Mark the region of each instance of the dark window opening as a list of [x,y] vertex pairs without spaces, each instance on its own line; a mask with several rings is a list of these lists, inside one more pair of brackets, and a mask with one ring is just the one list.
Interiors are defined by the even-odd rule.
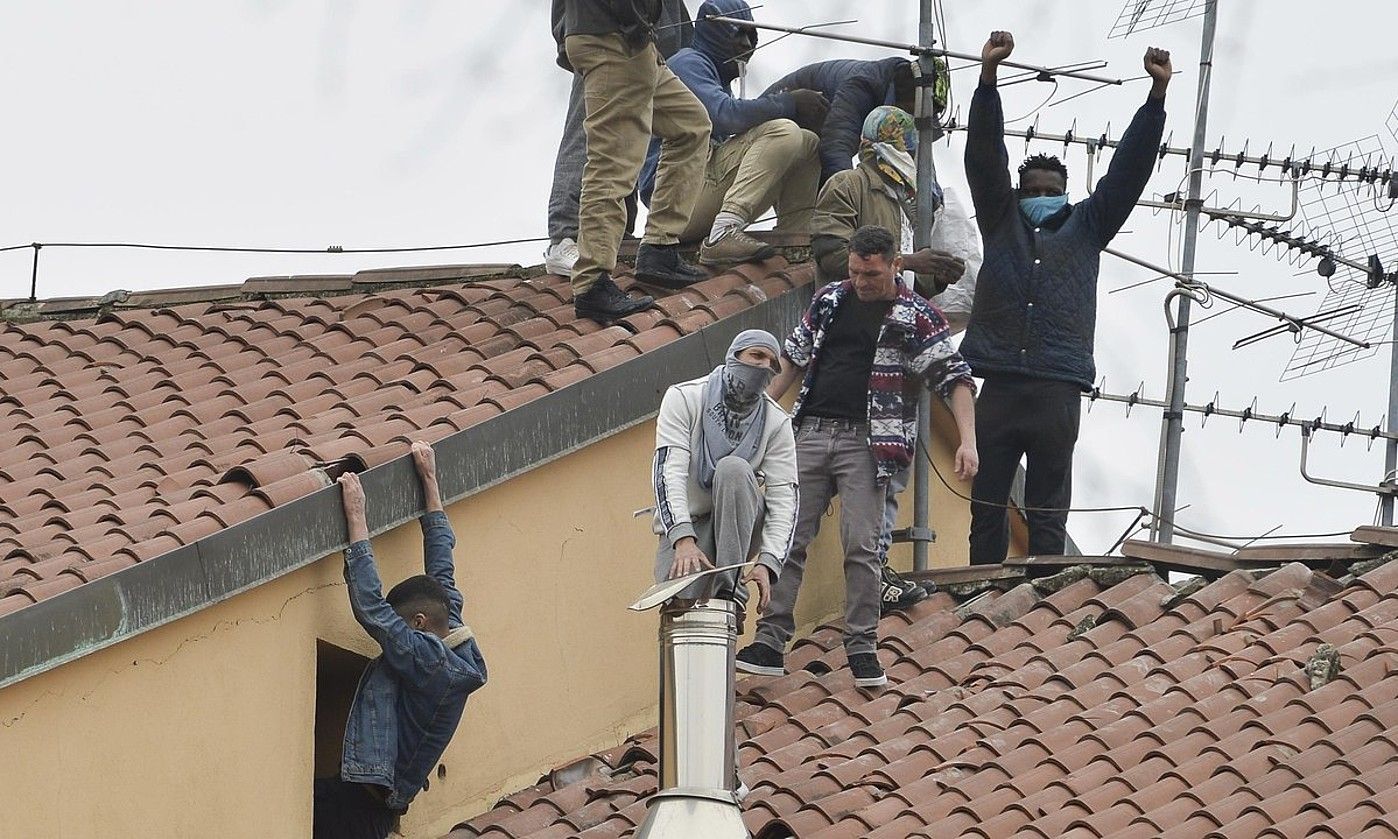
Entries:
[[346,724],[358,683],[369,661],[366,657],[321,640],[317,640],[316,661],[316,682],[314,778],[338,777]]

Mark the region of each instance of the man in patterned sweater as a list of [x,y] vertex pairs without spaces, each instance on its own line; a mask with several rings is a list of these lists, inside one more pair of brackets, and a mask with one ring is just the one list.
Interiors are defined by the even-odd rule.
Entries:
[[849,241],[849,279],[823,287],[783,347],[782,369],[767,391],[777,399],[802,377],[802,385],[794,408],[799,499],[794,538],[771,595],[771,602],[757,626],[756,640],[737,655],[738,670],[765,675],[784,674],[784,649],[794,633],[794,608],[802,581],[807,547],[818,533],[821,517],[833,496],[842,498],[841,531],[845,554],[846,608],[844,643],[856,686],[876,687],[887,681],[875,654],[880,603],[879,545],[888,480],[915,457],[918,380],[925,382],[949,402],[961,439],[954,459],[957,477],[968,481],[977,472],[974,408],[975,389],[970,369],[950,343],[948,325],[938,310],[902,282],[897,240],[887,228],[867,226],[855,231]]

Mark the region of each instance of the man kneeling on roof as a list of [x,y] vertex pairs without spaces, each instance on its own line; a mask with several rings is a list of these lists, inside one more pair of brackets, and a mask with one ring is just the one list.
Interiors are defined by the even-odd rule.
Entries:
[[[719,567],[742,565],[756,552],[758,561],[742,580],[757,584],[760,610],[767,608],[772,583],[783,564],[792,534],[797,506],[795,442],[789,416],[765,391],[779,367],[779,345],[771,333],[753,329],[739,333],[731,344],[724,362],[705,377],[671,386],[664,395],[657,422],[656,447],[652,475],[656,500],[653,529],[661,537],[654,570],[657,582]],[[730,598],[744,606],[748,596],[735,571],[703,577],[677,595],[687,599]]]
[[347,724],[339,777],[315,781],[313,832],[315,839],[380,838],[387,836],[421,789],[456,731],[468,697],[486,682],[486,665],[470,628],[462,620],[463,597],[454,583],[454,534],[441,505],[434,451],[427,443],[416,442],[411,451],[425,497],[426,511],[419,521],[423,532],[425,574],[404,579],[383,596],[369,539],[363,489],[357,474],[345,473],[340,479],[350,544],[345,553],[345,575],[353,615],[383,650],[368,666],[356,692]]
[[[805,89],[767,93],[753,100],[733,96],[732,84],[758,45],[756,29],[708,19],[715,16],[752,21],[751,9],[745,0],[704,0],[695,19],[693,45],[677,51],[667,64],[703,104],[713,128],[704,180],[680,241],[700,241],[699,262],[712,267],[766,259],[776,254],[775,248],[747,234],[744,230],[775,205],[777,216],[776,231],[807,232],[819,178],[818,131],[829,109],[823,94]],[[661,144],[653,140],[640,183],[640,194],[649,206]]]
[[856,687],[878,687],[887,681],[875,654],[880,611],[880,545],[889,480],[917,454],[917,389],[923,381],[949,401],[960,437],[954,460],[957,477],[968,481],[977,471],[973,382],[970,369],[951,344],[947,323],[935,307],[901,281],[902,264],[894,234],[882,227],[862,227],[849,239],[849,279],[822,287],[784,346],[781,371],[769,387],[769,396],[780,396],[801,378],[802,384],[794,409],[800,494],[794,538],[767,608],[758,623],[755,642],[737,653],[737,669],[763,675],[783,675],[785,647],[794,634],[794,609],[803,578],[807,547],[817,534],[827,506],[836,494],[840,497],[846,597],[844,645]]

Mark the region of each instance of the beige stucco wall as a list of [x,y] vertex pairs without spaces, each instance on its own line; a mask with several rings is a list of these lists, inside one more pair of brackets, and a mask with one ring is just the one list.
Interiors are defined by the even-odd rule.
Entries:
[[[4,836],[301,837],[310,835],[316,638],[371,655],[375,648],[350,617],[337,554],[236,598],[0,691],[0,800],[6,801]],[[452,506],[449,513],[458,536],[458,578],[491,672],[490,683],[470,701],[463,724],[442,760],[446,775],[418,797],[404,825],[408,837],[435,837],[565,760],[617,744],[626,734],[654,725],[656,615],[629,613],[625,605],[648,584],[654,544],[647,520],[630,514],[650,503],[649,470],[654,427],[648,422]],[[830,526],[816,543],[798,617],[806,625],[839,612],[843,596],[836,527]],[[935,565],[964,563],[967,510],[934,481]],[[410,524],[374,540],[386,580],[394,581],[421,570],[418,528]],[[895,565],[909,567],[910,549],[895,548]],[[949,476],[947,451],[938,445],[938,457]]]

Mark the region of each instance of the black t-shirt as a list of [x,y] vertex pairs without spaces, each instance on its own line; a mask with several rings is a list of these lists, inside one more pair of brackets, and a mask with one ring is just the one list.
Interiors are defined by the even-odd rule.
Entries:
[[868,417],[868,388],[880,328],[890,309],[892,301],[863,302],[851,292],[841,302],[832,320],[827,336],[814,363],[816,367],[811,387],[802,408],[802,416],[866,421]]

